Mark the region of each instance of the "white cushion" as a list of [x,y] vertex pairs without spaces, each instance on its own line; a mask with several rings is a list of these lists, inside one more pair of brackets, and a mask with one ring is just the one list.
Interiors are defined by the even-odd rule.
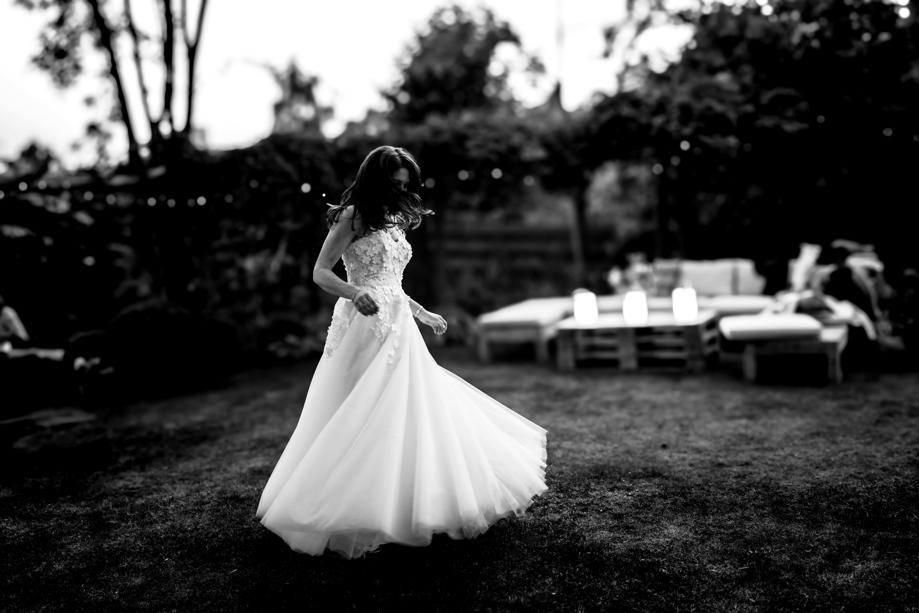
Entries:
[[719,322],[719,328],[726,339],[734,341],[741,341],[789,338],[815,338],[819,337],[822,325],[816,319],[808,315],[793,313],[744,315],[724,317]]
[[737,284],[736,293],[740,295],[752,295],[761,294],[765,286],[765,278],[761,276],[756,272],[754,262],[749,259],[735,259],[737,278]]
[[546,325],[558,322],[572,312],[572,297],[565,297],[537,298],[527,300],[507,306],[497,310],[480,315],[477,322],[481,325]]
[[713,310],[723,317],[728,316],[757,314],[773,306],[776,302],[773,296],[759,295],[732,295],[700,296],[699,301],[699,307]]
[[699,261],[687,260],[682,262],[681,269],[681,282],[694,288],[698,294],[703,295],[733,294],[733,262],[729,260]]

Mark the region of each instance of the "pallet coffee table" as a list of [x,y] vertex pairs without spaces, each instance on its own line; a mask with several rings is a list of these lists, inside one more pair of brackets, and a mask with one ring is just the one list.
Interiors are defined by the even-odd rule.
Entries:
[[573,370],[581,362],[588,360],[614,361],[620,370],[632,370],[651,365],[670,365],[693,371],[701,371],[709,357],[717,353],[718,345],[718,332],[715,311],[700,311],[697,319],[687,323],[677,322],[672,313],[651,311],[645,322],[639,325],[627,323],[621,313],[601,313],[595,326],[579,326],[572,316],[560,322],[557,327],[557,367],[562,370]]

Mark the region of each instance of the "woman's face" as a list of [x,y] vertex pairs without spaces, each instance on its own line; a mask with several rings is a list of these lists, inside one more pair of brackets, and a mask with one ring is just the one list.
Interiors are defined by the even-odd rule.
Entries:
[[406,168],[400,168],[392,174],[392,179],[394,182],[401,190],[406,191],[408,187],[410,177],[409,172]]

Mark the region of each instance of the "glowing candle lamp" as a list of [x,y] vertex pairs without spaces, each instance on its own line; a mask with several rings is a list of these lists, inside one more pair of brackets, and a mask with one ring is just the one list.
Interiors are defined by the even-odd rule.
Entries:
[[698,320],[698,302],[696,293],[694,289],[690,287],[676,287],[672,293],[672,307],[674,316],[676,321],[682,323],[688,323]]
[[624,296],[622,309],[625,322],[630,325],[640,325],[646,323],[648,318],[648,312],[647,297],[645,292],[641,290],[631,290],[626,292]]
[[574,318],[577,325],[587,327],[596,326],[598,318],[598,308],[596,295],[592,292],[585,289],[578,289],[573,292],[573,304]]

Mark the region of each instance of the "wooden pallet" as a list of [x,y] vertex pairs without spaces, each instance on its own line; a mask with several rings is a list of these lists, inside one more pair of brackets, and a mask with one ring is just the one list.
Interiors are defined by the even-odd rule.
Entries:
[[621,370],[635,370],[640,368],[675,367],[692,371],[701,371],[711,357],[717,354],[719,337],[714,312],[703,312],[697,321],[689,324],[677,323],[669,313],[652,313],[645,325],[627,325],[619,314],[601,315],[596,327],[578,327],[572,318],[559,323],[557,337],[558,346],[557,365],[561,370],[571,370],[582,364],[595,363],[612,363]]
[[759,359],[768,356],[792,356],[813,355],[825,357],[826,368],[825,372],[826,382],[839,383],[844,379],[841,364],[841,355],[846,346],[848,338],[848,331],[846,325],[824,327],[817,338],[789,339],[764,339],[746,343],[743,358],[743,370],[745,379],[755,382],[759,379]]

